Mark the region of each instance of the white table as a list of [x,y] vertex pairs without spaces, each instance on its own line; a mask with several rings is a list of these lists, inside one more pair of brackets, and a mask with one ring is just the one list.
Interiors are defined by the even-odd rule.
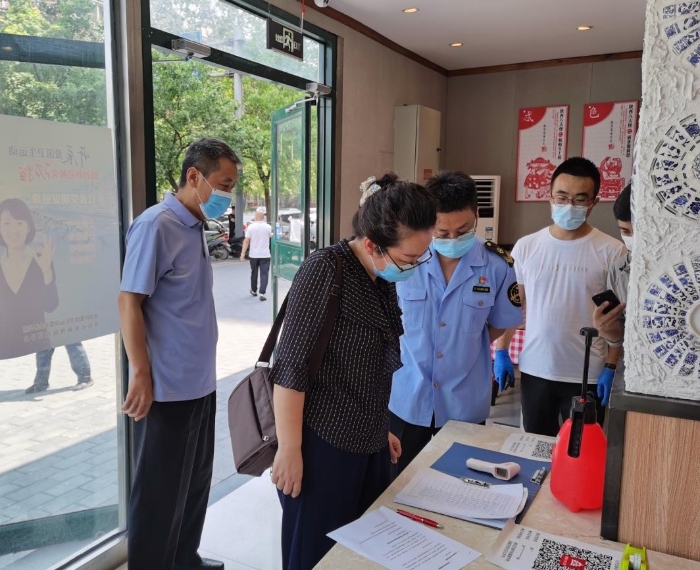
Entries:
[[[432,465],[455,442],[499,451],[508,434],[519,430],[500,426],[483,426],[451,421],[443,429],[369,509],[373,510],[381,506],[393,509],[402,508],[392,500],[401,488],[406,485],[417,470]],[[553,534],[568,537],[587,543],[622,551],[625,545],[600,539],[601,511],[584,511],[573,514],[550,494],[549,475],[523,520],[521,524]],[[489,552],[499,534],[498,530],[418,509],[411,510],[439,522],[446,527],[442,532],[448,536],[484,554]],[[382,567],[337,544],[323,559],[316,568],[333,570],[378,569]],[[654,552],[648,552],[649,570],[700,570],[700,563]],[[467,566],[468,570],[482,570],[499,568],[485,561],[483,556]]]

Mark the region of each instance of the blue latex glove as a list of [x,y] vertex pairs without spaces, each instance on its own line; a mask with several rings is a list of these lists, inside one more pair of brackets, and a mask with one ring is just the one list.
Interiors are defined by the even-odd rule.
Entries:
[[499,349],[495,351],[495,356],[493,368],[494,374],[499,386],[499,391],[504,391],[512,381],[514,379],[515,375],[513,364],[509,355],[509,349]]
[[615,371],[609,368],[604,368],[598,379],[597,386],[597,394],[602,406],[607,406],[609,400],[614,378]]

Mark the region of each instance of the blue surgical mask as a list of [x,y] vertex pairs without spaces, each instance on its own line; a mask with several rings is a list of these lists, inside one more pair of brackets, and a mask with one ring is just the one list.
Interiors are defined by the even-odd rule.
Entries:
[[469,232],[454,239],[444,238],[433,238],[433,245],[435,250],[440,254],[448,258],[457,259],[462,257],[468,253],[473,247],[476,242],[474,229]]
[[376,275],[388,282],[395,283],[404,281],[410,278],[414,273],[415,267],[401,271],[397,265],[392,262],[387,261],[383,254],[382,255],[387,264],[385,269],[379,270],[374,263],[374,259],[371,257],[372,262],[375,274]]
[[586,220],[588,209],[586,206],[575,206],[571,204],[561,205],[551,204],[551,217],[555,224],[562,229],[570,231],[578,229]]
[[230,206],[232,201],[232,193],[217,189],[214,189],[208,181],[203,177],[204,181],[210,186],[212,192],[206,203],[202,202],[201,198],[197,191],[197,195],[200,200],[200,208],[206,218],[210,219],[214,219],[218,218],[224,214]]

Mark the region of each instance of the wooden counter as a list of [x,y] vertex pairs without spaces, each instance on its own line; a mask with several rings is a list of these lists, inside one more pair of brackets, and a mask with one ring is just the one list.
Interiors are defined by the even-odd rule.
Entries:
[[697,450],[697,444],[700,439],[700,402],[657,397],[625,392],[623,377],[616,377],[608,417],[608,451],[602,525],[602,534],[606,539],[643,543],[649,548],[695,560],[700,560],[700,455]]
[[[400,489],[406,485],[417,470],[431,465],[455,442],[498,451],[509,433],[519,431],[513,428],[498,426],[482,426],[452,421],[447,424],[400,476],[368,510],[373,510],[383,505],[392,509],[402,508],[392,500]],[[601,511],[573,513],[557,502],[551,494],[548,476],[533,504],[521,524],[550,533],[565,536],[591,544],[596,544],[615,550],[624,550],[623,544],[602,540],[600,536]],[[500,531],[441,515],[411,508],[413,512],[420,513],[445,525],[444,534],[486,555],[490,550]],[[360,568],[374,569],[382,567],[337,544],[316,568],[331,570],[354,570]],[[648,552],[650,570],[700,570],[700,563],[654,552]],[[499,568],[487,562],[483,556],[466,567],[470,570],[482,570]]]

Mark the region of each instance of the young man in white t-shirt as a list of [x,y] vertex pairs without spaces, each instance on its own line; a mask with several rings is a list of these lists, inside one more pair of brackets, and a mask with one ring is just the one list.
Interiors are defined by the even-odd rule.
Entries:
[[265,302],[269,274],[271,253],[270,252],[270,239],[272,235],[272,227],[264,221],[265,214],[261,209],[255,212],[255,220],[247,227],[241,253],[240,260],[245,261],[246,252],[250,246],[251,283],[250,294],[256,297],[258,293],[258,273],[260,276],[260,300]]
[[[519,361],[521,374],[523,423],[526,432],[555,436],[560,428],[560,414],[563,420],[568,419],[572,400],[581,390],[585,345],[579,329],[592,326],[593,303],[592,296],[605,291],[608,268],[624,251],[624,244],[587,224],[587,219],[598,201],[600,175],[596,166],[585,158],[575,157],[564,161],[552,175],[550,204],[553,224],[518,241],[512,253],[526,325],[524,345]],[[596,395],[596,383],[603,383],[608,393],[613,380],[619,349],[609,348],[603,338],[595,338],[592,346],[589,373],[591,392]],[[509,366],[508,349],[514,329],[508,331],[498,341],[494,371],[497,377]],[[602,424],[604,417],[603,401],[598,399],[598,421]]]

